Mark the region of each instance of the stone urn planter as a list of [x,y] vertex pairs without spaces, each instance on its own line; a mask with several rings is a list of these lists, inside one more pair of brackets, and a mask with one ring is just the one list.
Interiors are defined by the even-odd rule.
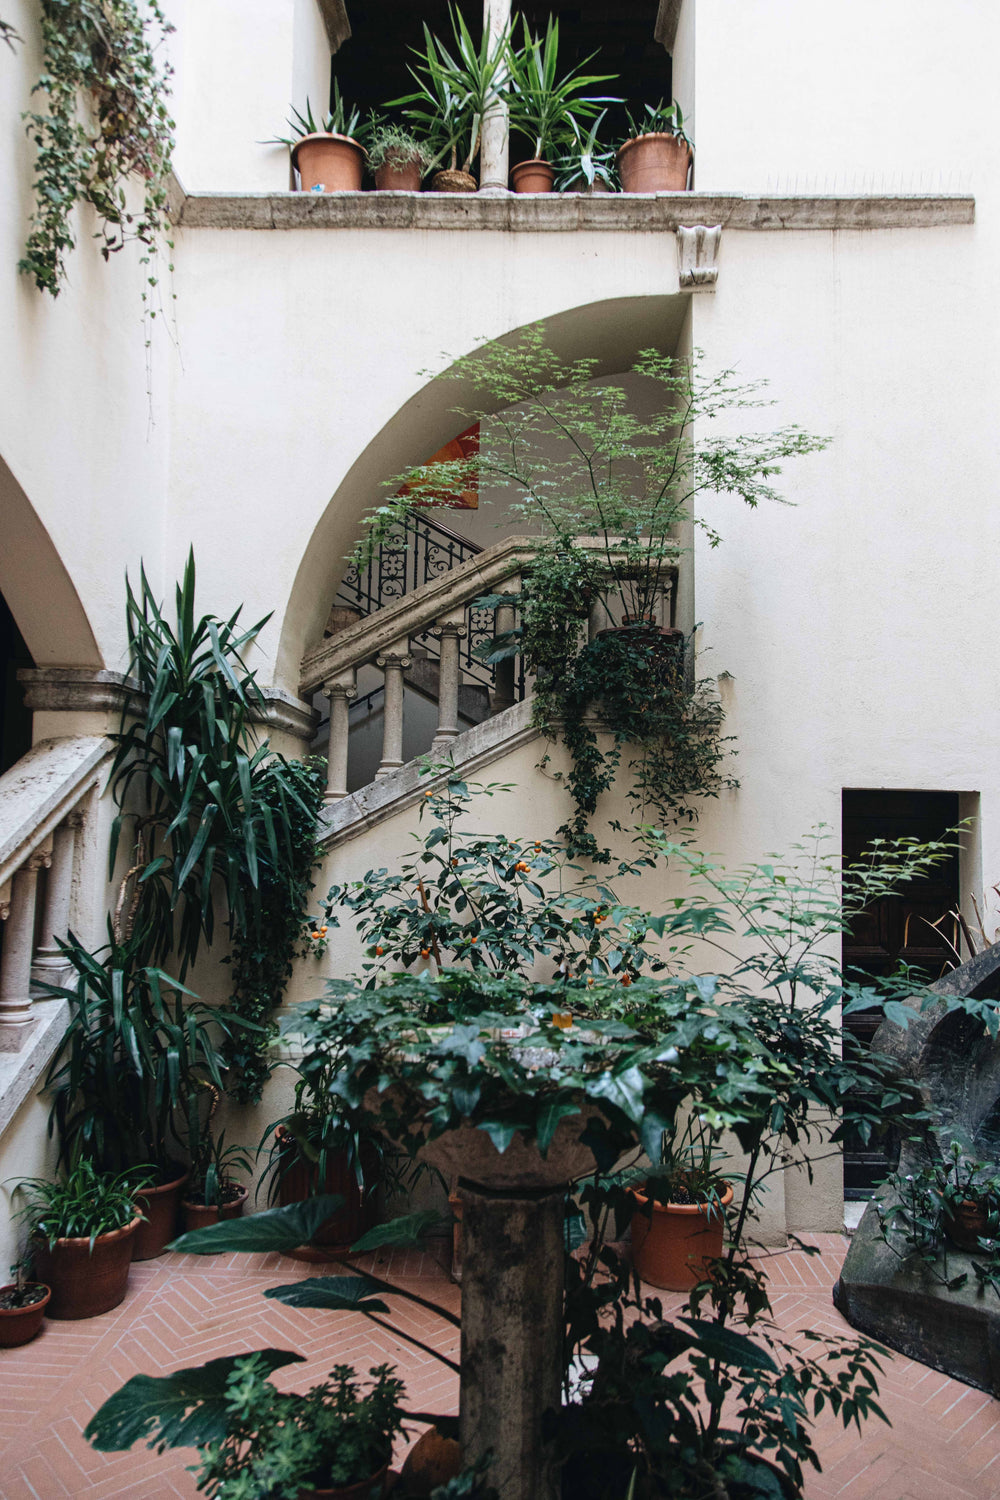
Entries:
[[48,1307],[49,1317],[70,1320],[89,1318],[106,1312],[121,1304],[126,1294],[134,1241],[141,1220],[137,1215],[128,1226],[99,1235],[91,1242],[86,1238],[59,1238],[51,1248],[45,1240],[35,1240],[32,1244],[32,1256],[37,1274],[51,1289],[51,1300]]
[[292,151],[292,165],[299,171],[302,191],[328,193],[348,191],[361,191],[365,158],[363,148],[354,138],[331,133],[315,133],[304,136],[297,141]]

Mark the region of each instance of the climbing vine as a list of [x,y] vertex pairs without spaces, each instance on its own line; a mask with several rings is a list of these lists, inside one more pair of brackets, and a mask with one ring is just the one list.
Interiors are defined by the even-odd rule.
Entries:
[[[171,165],[174,125],[167,104],[171,66],[154,55],[163,39],[173,29],[156,0],[144,0],[142,13],[136,0],[41,0],[44,71],[32,93],[46,95],[47,111],[26,112],[27,132],[36,146],[35,204],[31,231],[18,270],[33,277],[37,288],[57,297],[64,282],[66,257],[76,245],[71,215],[77,203],[89,203],[96,212],[101,253],[106,260],[133,239],[146,248],[145,265],[160,240],[168,244],[167,181]],[[128,179],[134,176],[142,182],[142,205],[130,205]],[[147,275],[149,287],[156,287],[156,276]]]

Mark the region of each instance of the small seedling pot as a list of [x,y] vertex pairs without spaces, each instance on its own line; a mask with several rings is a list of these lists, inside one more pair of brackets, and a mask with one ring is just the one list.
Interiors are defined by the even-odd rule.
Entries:
[[[27,1306],[19,1308],[0,1308],[0,1348],[16,1348],[28,1343],[39,1333],[51,1295],[50,1288],[44,1286],[44,1297]],[[0,1297],[16,1289],[13,1283],[0,1288]],[[30,1282],[31,1287],[36,1288],[44,1284]]]

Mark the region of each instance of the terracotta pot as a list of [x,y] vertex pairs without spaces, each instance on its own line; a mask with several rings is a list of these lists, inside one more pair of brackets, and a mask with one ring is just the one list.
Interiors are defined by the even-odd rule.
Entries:
[[618,151],[617,161],[622,183],[622,191],[628,193],[648,193],[686,190],[692,154],[689,144],[677,136],[666,133],[654,133],[639,136],[626,141]]
[[462,1471],[461,1446],[456,1440],[443,1437],[436,1427],[429,1427],[408,1450],[401,1472],[402,1489],[408,1497],[428,1497],[437,1487],[446,1485]]
[[432,191],[454,193],[469,193],[477,191],[477,180],[472,174],[459,171],[445,170],[435,173],[431,180]]
[[185,1232],[210,1226],[220,1221],[232,1220],[241,1217],[248,1195],[248,1190],[242,1186],[239,1190],[239,1196],[221,1205],[213,1204],[201,1204],[187,1200],[182,1203],[184,1227]]
[[[337,1193],[345,1199],[344,1207],[326,1221],[313,1236],[310,1245],[324,1259],[344,1254],[356,1240],[373,1227],[376,1220],[376,1206],[372,1192],[363,1195],[358,1185],[354,1169],[345,1152],[328,1155],[324,1184],[319,1184],[317,1168],[298,1158],[281,1177],[278,1189],[278,1204],[285,1206],[322,1193]],[[374,1175],[377,1159],[374,1152],[364,1151],[362,1157],[362,1170],[368,1180]]]
[[292,150],[292,164],[299,171],[302,192],[326,192],[361,191],[364,165],[364,151],[358,142],[349,137],[331,133],[317,133],[302,137]]
[[634,1266],[643,1281],[660,1288],[686,1292],[704,1278],[705,1262],[722,1254],[725,1225],[724,1210],[732,1203],[733,1188],[727,1183],[720,1195],[721,1208],[713,1204],[669,1204],[652,1203],[652,1219],[647,1212],[648,1197],[636,1190],[633,1195],[640,1211],[633,1216],[631,1228]]
[[421,188],[423,169],[420,161],[405,161],[391,158],[374,172],[375,188],[380,191],[396,191],[419,192]]
[[[51,1297],[51,1291],[46,1285],[44,1298],[26,1307],[8,1309],[0,1307],[0,1348],[14,1348],[28,1343],[36,1336],[41,1327],[45,1312]],[[0,1287],[0,1298],[6,1293],[15,1290],[14,1283]],[[32,1287],[42,1283],[30,1283]]]
[[35,1240],[32,1244],[32,1257],[38,1276],[52,1289],[48,1312],[49,1317],[71,1320],[92,1317],[111,1310],[122,1302],[126,1294],[134,1240],[141,1221],[138,1216],[127,1226],[95,1238],[92,1254],[88,1238],[60,1238],[51,1250],[46,1242]]
[[552,191],[555,175],[553,167],[544,159],[530,159],[512,166],[510,174],[512,187],[515,193],[548,193]]
[[134,1199],[137,1209],[146,1216],[135,1236],[132,1259],[136,1261],[158,1257],[176,1234],[182,1191],[188,1180],[188,1172],[172,1166],[179,1175],[162,1185],[148,1188],[136,1193]]
[[356,1484],[344,1487],[300,1490],[294,1500],[378,1500],[386,1494],[389,1466],[388,1461],[369,1478]]
[[980,1203],[968,1200],[954,1206],[944,1214],[944,1226],[949,1237],[957,1247],[970,1252],[975,1252],[979,1250],[978,1240],[988,1235],[989,1219],[987,1208]]

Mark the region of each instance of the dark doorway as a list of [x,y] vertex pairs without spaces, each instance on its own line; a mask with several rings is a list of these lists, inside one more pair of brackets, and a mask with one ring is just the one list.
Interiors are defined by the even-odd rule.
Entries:
[[[958,849],[929,875],[902,888],[898,895],[881,899],[857,920],[843,940],[842,960],[845,977],[888,976],[902,963],[916,970],[925,983],[939,978],[953,957],[943,936],[930,925],[956,909],[960,900]],[[922,842],[940,839],[960,821],[958,793],[852,790],[843,792],[843,855],[846,863],[857,860],[873,839],[912,837]],[[844,1143],[844,1196],[849,1199],[867,1198],[891,1165],[883,1148],[854,1139]],[[865,1011],[844,1018],[844,1047],[868,1048],[879,1023],[878,1011]],[[949,938],[955,939],[949,921],[941,925]]]
[[17,679],[17,669],[35,665],[3,596],[0,594],[0,774],[8,770],[31,747],[32,727],[32,714],[24,707],[22,686]]

